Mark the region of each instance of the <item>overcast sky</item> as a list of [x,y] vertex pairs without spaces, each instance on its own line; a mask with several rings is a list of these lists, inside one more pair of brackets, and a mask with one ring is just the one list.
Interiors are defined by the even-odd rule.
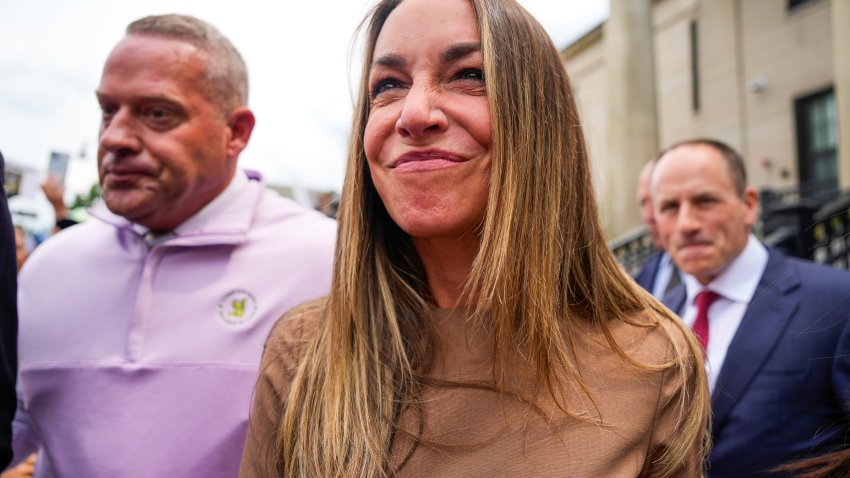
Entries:
[[[241,166],[262,171],[268,182],[324,190],[340,190],[352,106],[349,71],[349,45],[354,31],[373,0],[286,1],[156,0],[0,0],[0,148],[7,161],[46,172],[50,150],[66,151],[75,157],[69,167],[67,185],[71,193],[86,190],[97,180],[95,161],[99,113],[94,94],[105,58],[131,20],[150,14],[181,13],[197,16],[217,26],[237,46],[248,65],[250,80],[250,105],[258,120],[248,148],[240,158]],[[608,0],[519,0],[548,30],[558,48],[563,48],[601,22],[607,16]]]

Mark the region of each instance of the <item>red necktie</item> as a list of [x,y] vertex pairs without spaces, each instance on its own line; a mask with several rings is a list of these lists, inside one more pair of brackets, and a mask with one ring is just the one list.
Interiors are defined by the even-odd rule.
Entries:
[[704,350],[707,350],[709,334],[708,309],[719,296],[716,292],[708,290],[704,290],[697,294],[695,299],[697,310],[697,316],[692,328]]

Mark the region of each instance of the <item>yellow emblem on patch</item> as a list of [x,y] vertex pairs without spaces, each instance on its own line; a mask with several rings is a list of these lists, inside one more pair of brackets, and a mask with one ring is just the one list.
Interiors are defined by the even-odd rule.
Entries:
[[255,316],[256,312],[256,300],[252,294],[244,290],[235,290],[226,294],[221,300],[219,304],[219,314],[221,319],[226,323],[232,325],[239,325],[247,322]]
[[247,299],[244,298],[240,300],[232,300],[231,303],[232,310],[230,314],[231,316],[240,318],[244,316],[245,310],[245,306]]

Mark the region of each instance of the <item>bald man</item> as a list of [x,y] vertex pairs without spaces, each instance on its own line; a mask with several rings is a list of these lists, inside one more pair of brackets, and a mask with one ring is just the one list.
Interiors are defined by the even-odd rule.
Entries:
[[712,445],[708,470],[709,478],[780,476],[784,474],[767,474],[778,465],[846,446],[847,425],[850,421],[850,276],[847,272],[789,257],[777,250],[765,247],[751,232],[758,215],[758,194],[747,184],[743,159],[732,148],[716,140],[700,139],[679,143],[667,149],[656,162],[651,179],[652,200],[660,237],[684,276],[684,287],[678,287],[664,298],[665,304],[693,328],[706,350],[706,363],[713,400]]
[[679,272],[668,253],[664,251],[655,220],[650,191],[650,179],[654,161],[650,161],[642,169],[639,176],[638,189],[638,199],[642,219],[657,251],[649,258],[642,268],[635,276],[635,281],[645,289],[660,299],[669,291],[681,283],[681,278]]

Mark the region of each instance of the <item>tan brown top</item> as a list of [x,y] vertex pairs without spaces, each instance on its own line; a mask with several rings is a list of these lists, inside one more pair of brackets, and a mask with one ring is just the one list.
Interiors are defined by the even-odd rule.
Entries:
[[[427,387],[423,399],[425,414],[424,437],[440,446],[419,445],[397,476],[406,477],[624,477],[654,477],[652,458],[661,455],[679,418],[681,393],[687,389],[690,396],[695,388],[695,377],[679,378],[674,368],[659,373],[642,370],[621,359],[607,344],[601,334],[588,328],[575,343],[576,361],[598,407],[598,411],[577,386],[568,386],[570,411],[587,414],[588,419],[572,418],[559,411],[545,389],[536,400],[549,419],[523,401],[491,391],[464,387]],[[314,306],[293,311],[278,322],[268,340],[257,386],[240,478],[270,476],[258,470],[266,469],[276,446],[277,427],[281,416],[281,399],[287,392],[305,347],[319,324],[321,309]],[[436,310],[435,314],[438,346],[432,377],[446,381],[491,381],[492,343],[484,327],[472,324],[463,311]],[[673,357],[671,343],[658,328],[642,328],[615,321],[613,333],[623,348],[640,362],[659,364]],[[700,477],[701,459],[683,464],[674,476]],[[398,434],[392,449],[393,458],[401,460],[410,448],[410,440]],[[519,366],[514,385],[533,390],[532,378]],[[401,427],[415,430],[412,413],[402,414]],[[684,345],[684,339],[676,328],[666,324],[675,339]],[[696,446],[692,456],[700,457]]]

